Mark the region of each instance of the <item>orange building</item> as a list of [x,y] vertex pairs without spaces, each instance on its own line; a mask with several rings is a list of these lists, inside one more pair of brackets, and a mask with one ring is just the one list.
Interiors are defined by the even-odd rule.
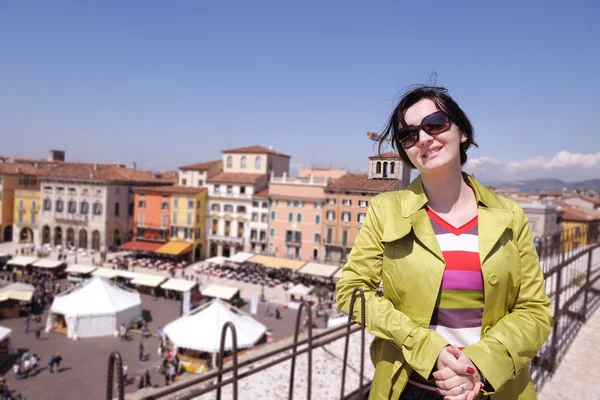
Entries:
[[164,243],[169,239],[170,216],[170,194],[163,188],[156,187],[152,188],[139,188],[134,190],[134,237],[138,240],[149,241],[157,243]]

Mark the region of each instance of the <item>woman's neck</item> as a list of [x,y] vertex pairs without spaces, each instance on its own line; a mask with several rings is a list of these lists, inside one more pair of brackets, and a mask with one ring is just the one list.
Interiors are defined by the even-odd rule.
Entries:
[[429,175],[422,175],[423,186],[428,199],[428,204],[431,209],[439,213],[446,214],[456,209],[458,204],[468,204],[470,200],[474,197],[474,193],[464,180],[460,168],[443,174]]

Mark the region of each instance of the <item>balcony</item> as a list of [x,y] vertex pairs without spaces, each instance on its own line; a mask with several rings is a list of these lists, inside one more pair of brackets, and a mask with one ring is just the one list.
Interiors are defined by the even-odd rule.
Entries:
[[242,245],[244,241],[245,240],[241,237],[235,237],[223,235],[219,235],[213,234],[212,233],[208,235],[208,240],[222,242],[233,243]]
[[242,194],[240,193],[229,193],[221,191],[217,192],[212,191],[214,192],[210,193],[209,192],[209,197],[212,198],[231,199],[252,200],[252,195],[247,193]]
[[73,223],[84,224],[88,222],[89,218],[90,217],[86,214],[68,213],[64,212],[60,213],[56,212],[54,216],[56,222],[59,223],[68,223],[66,224]]
[[251,236],[250,241],[254,243],[267,243],[268,241],[267,237],[265,236],[259,237],[255,235],[256,236]]
[[297,247],[301,247],[301,242],[299,242],[291,240],[286,239],[286,243],[285,241],[286,246]]
[[168,229],[168,227],[157,224],[142,222],[137,221],[135,224],[138,228],[150,229],[157,230],[163,230],[167,231]]

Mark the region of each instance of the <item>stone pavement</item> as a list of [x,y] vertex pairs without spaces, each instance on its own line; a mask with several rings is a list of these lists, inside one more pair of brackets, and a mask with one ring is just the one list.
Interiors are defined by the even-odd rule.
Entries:
[[600,368],[598,368],[598,349],[600,349],[600,310],[596,310],[581,329],[559,365],[555,374],[545,384],[538,396],[538,400],[581,399],[600,399]]

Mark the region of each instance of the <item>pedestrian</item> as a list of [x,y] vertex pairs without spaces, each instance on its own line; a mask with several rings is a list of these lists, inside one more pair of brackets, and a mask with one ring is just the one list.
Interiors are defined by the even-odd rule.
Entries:
[[264,316],[267,317],[269,316],[269,304],[267,301],[265,309]]
[[176,371],[175,363],[173,361],[169,366],[169,372],[168,370],[169,375],[169,379],[171,383],[173,383],[175,379]]
[[127,334],[127,329],[123,323],[120,325],[119,332],[120,336],[120,340],[122,341],[126,340]]
[[32,368],[33,372],[37,374],[39,371],[39,362],[40,358],[39,357],[35,352],[32,357]]
[[142,341],[141,340],[138,349],[138,355],[139,361],[143,361],[144,355],[144,346]]
[[162,343],[160,343],[158,347],[158,350],[157,351],[159,359],[162,359],[164,351]]
[[25,320],[25,334],[27,334],[29,330],[29,326],[31,319],[31,313],[28,313],[28,315],[26,319]]
[[146,370],[145,375],[145,387],[152,387],[151,380],[151,378],[149,370]]
[[61,372],[61,368],[60,365],[63,359],[60,353],[56,353],[55,357],[54,358],[54,363],[57,374]]
[[95,266],[95,257],[92,257],[92,266]]
[[123,381],[126,386],[128,382],[128,368],[127,364],[123,363],[122,365],[122,369]]
[[275,318],[277,319],[281,319],[280,307],[276,307],[275,314]]
[[54,356],[52,356],[48,359],[48,363],[49,371],[50,373],[54,373]]
[[19,363],[18,361],[13,365],[13,369],[15,380],[19,380],[21,377],[21,368]]
[[40,340],[41,334],[41,330],[42,330],[41,326],[39,322],[36,322],[36,331],[35,329],[36,340]]
[[[364,221],[337,284],[337,308],[347,315],[357,288],[361,291],[364,302],[356,302],[351,319],[359,321],[366,316],[366,329],[376,337],[372,343],[374,371],[370,393],[382,399],[445,398],[474,399],[482,389],[496,400],[536,399],[529,364],[549,336],[552,325],[552,309],[544,284],[544,277],[526,215],[517,201],[499,196],[462,170],[470,146],[475,145],[473,127],[466,114],[444,88],[420,86],[402,96],[379,140],[380,150],[389,143],[408,168],[417,168],[420,174],[405,190],[384,193],[372,198]],[[384,285],[383,297],[377,292],[380,282]]]

